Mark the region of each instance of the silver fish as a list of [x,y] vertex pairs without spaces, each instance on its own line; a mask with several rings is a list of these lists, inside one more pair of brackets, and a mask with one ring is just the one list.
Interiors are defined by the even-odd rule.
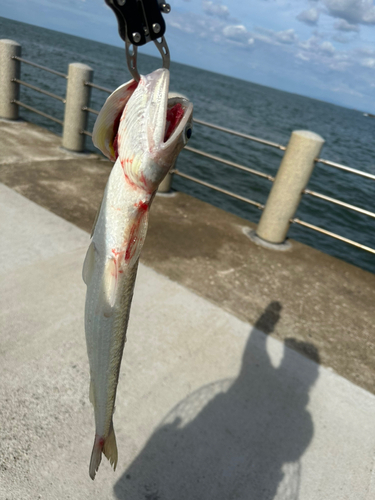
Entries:
[[115,161],[105,191],[83,267],[83,279],[87,286],[85,313],[85,328],[91,380],[90,389],[90,399],[94,407],[96,431],[89,469],[90,477],[94,480],[103,452],[115,470],[118,458],[117,446],[113,425],[113,416],[117,386],[139,257],[147,231],[149,209],[158,186],[173,165],[179,153],[191,135],[193,106],[186,98],[176,95],[168,97],[169,81],[169,70],[159,69],[146,76],[142,76],[138,84],[133,80],[118,88],[106,101],[96,121],[93,134],[93,142],[107,157]]

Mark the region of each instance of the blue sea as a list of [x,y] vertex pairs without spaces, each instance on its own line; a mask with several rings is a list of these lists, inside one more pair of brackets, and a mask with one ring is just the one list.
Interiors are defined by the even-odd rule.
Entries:
[[[304,129],[318,133],[326,140],[320,157],[375,175],[375,120],[358,111],[199,69],[171,62],[171,90],[183,93],[194,103],[194,114],[196,118],[275,142],[286,145],[293,130]],[[0,17],[0,38],[13,39],[22,45],[22,57],[66,74],[70,62],[83,62],[94,68],[94,83],[112,89],[130,79],[126,66],[124,49],[6,19]],[[282,157],[281,151],[220,132],[195,124],[190,146],[275,176]],[[296,214],[298,218],[375,249],[375,223],[374,219],[308,196],[304,196]],[[268,181],[183,150],[178,160],[177,168],[184,172],[264,204],[272,184]],[[307,188],[375,212],[375,182],[318,163]],[[312,230],[292,224],[288,236],[367,270],[375,273],[375,256]],[[182,191],[256,223],[262,213],[247,204],[175,176],[172,188]],[[66,80],[22,63],[21,79],[54,93],[65,96]],[[63,104],[22,86],[21,101],[63,120]],[[22,108],[21,117],[61,134],[61,126]],[[160,59],[140,54],[138,65],[141,73],[146,74],[160,66]],[[91,107],[99,110],[108,94],[92,89]],[[95,117],[91,114],[88,129],[92,130]],[[91,140],[87,137],[87,148],[93,150]]]

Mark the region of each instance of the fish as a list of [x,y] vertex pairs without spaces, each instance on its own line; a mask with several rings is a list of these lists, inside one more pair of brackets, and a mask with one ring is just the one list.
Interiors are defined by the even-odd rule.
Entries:
[[150,208],[158,186],[173,166],[179,154],[191,136],[193,123],[193,104],[184,96],[177,94],[169,94],[169,69],[161,68],[145,76],[141,76],[139,82],[132,80],[116,89],[107,99],[97,118],[93,132],[93,143],[106,156],[114,162],[94,224],[90,243],[84,262],[82,276],[87,287],[85,307],[85,332],[90,371],[90,385],[89,398],[94,408],[95,424],[95,436],[89,468],[89,476],[94,479],[104,453],[115,471],[118,460],[118,454],[113,422],[116,394],[139,258],[146,235]]

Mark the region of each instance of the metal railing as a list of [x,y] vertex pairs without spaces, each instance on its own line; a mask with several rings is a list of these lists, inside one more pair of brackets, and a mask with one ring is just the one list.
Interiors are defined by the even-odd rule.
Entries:
[[14,79],[10,80],[19,84],[27,87],[38,92],[53,98],[60,101],[64,103],[66,103],[66,99],[62,97],[47,91],[28,83],[23,81],[16,78],[12,78]]
[[182,172],[176,169],[172,169],[170,174],[175,174],[183,178],[187,179],[196,183],[204,186],[221,193],[226,194],[226,195],[239,200],[256,207],[261,210],[264,210],[264,205],[260,203],[241,196],[229,191],[196,178]]
[[63,126],[63,121],[58,119],[35,108],[28,105],[17,100],[13,100],[12,102],[28,110],[46,118],[59,124]]
[[315,160],[317,163],[321,163],[328,166],[347,172],[355,174],[359,176],[367,178],[373,180],[375,180],[375,175],[365,172],[352,168],[342,165],[338,163],[323,159],[319,158]]
[[198,119],[194,119],[194,122],[205,126],[210,128],[224,132],[243,138],[272,147],[280,150],[285,151],[286,147],[271,141],[266,140],[250,135],[242,133],[223,127],[212,124]]
[[[273,182],[275,178],[270,175],[242,165],[230,161],[208,153],[198,150],[189,146],[185,146],[185,150],[192,152],[196,154],[213,160],[246,172],[260,177],[265,178]],[[194,119],[193,121],[199,123],[199,121]]]
[[69,77],[65,74],[52,69],[38,64],[24,59],[20,57],[16,56],[12,56],[12,59],[17,60],[28,65],[32,66],[37,68],[55,75],[66,79]]
[[[263,204],[232,192],[180,171],[174,167],[170,173],[256,207],[260,210],[266,208]],[[194,122],[199,125],[223,132],[244,139],[286,152],[288,146],[240,132],[195,118]],[[184,148],[189,152],[265,179],[274,183],[275,177],[265,173],[206,152],[188,146]],[[291,218],[288,222],[305,227],[371,253],[375,255],[375,249],[369,247],[322,228],[296,218]],[[302,194],[314,197],[324,201],[375,219],[375,213],[365,209],[335,198],[304,188]],[[375,180],[375,175],[318,157],[314,162],[371,180]],[[19,85],[24,86],[66,104],[66,98],[47,91],[17,78],[12,78],[11,81]],[[13,98],[11,102],[61,125],[65,125],[63,121],[52,116],[22,102],[18,99]],[[24,59],[14,54],[11,58],[18,61],[68,80],[68,75]],[[84,85],[111,95],[112,90],[95,84],[90,81],[85,81]],[[81,111],[98,115],[99,111],[92,108],[88,104],[79,106]],[[92,137],[92,132],[80,128],[79,133],[85,136]]]
[[[110,94],[114,91],[108,88],[97,85],[91,82],[86,81],[85,84],[85,85],[96,89],[104,92]],[[92,112],[97,113],[99,113],[94,110],[92,110]]]
[[[194,177],[174,168],[170,173],[228,196],[256,207],[260,210],[264,210],[264,205],[261,203],[242,196],[207,182],[201,179]],[[287,146],[247,134],[242,133],[225,127],[220,126],[195,118],[194,123],[216,130],[283,151],[286,151]],[[275,178],[270,175],[240,164],[236,163],[186,145],[185,150],[195,154],[232,167],[274,182]],[[327,230],[296,218],[293,218],[288,222],[302,226],[366,251],[375,254],[375,249],[359,243]],[[362,208],[308,189],[304,189],[302,194],[311,196],[370,217],[375,219],[375,213],[369,211]],[[354,169],[341,164],[320,158],[316,158],[315,163],[319,163],[353,174],[369,179],[375,180],[375,175]],[[86,84],[92,87],[107,93],[112,93],[110,89],[87,82]],[[91,113],[98,115],[98,111],[88,107],[84,109]],[[85,135],[92,136],[90,131],[82,131]]]
[[375,213],[369,211],[361,208],[333,198],[320,193],[315,192],[307,189],[306,188],[303,192],[303,193],[323,200],[331,203],[351,210],[368,216],[374,218],[375,218]]
[[99,111],[93,109],[88,107],[83,107],[82,110],[97,115],[99,115]]
[[362,250],[364,250],[370,253],[375,254],[375,249],[361,244],[359,243],[331,232],[319,227],[303,221],[297,218],[295,218],[290,220],[291,223],[299,224],[300,225],[313,230],[322,234],[324,234],[333,238],[351,245]]
[[[17,78],[12,78],[11,81],[20,85],[24,86],[61,102],[64,104],[66,103],[66,99],[60,96],[33,85]],[[12,102],[13,103],[24,108],[49,120],[59,124],[63,126],[63,121],[56,118],[33,107],[17,99],[13,99]],[[67,75],[44,66],[40,65],[17,56],[12,56],[12,59],[16,60],[25,64],[35,67],[39,69],[50,73],[57,76],[67,79]]]

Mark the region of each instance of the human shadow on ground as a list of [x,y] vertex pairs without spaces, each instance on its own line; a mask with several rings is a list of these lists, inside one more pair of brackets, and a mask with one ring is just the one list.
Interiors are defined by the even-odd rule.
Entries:
[[[240,373],[236,379],[219,381],[201,388],[182,401],[170,412],[114,487],[115,494],[119,500],[276,500],[297,500],[301,470],[300,459],[313,437],[313,424],[311,416],[306,407],[309,400],[309,391],[318,376],[318,365],[298,354],[284,345],[282,360],[275,369],[266,350],[267,334],[271,333],[279,319],[282,307],[279,302],[271,302],[259,319],[251,332],[244,351]],[[289,338],[288,343],[295,349],[306,351],[318,361],[318,350],[312,345]]]

